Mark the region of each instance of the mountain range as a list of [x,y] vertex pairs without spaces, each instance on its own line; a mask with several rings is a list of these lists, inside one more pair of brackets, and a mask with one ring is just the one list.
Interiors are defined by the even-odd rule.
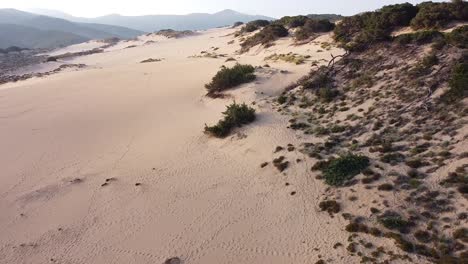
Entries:
[[205,13],[195,13],[184,15],[155,15],[133,16],[125,16],[117,14],[112,14],[94,18],[86,18],[73,16],[60,11],[44,9],[29,9],[30,12],[48,16],[60,18],[79,23],[95,23],[119,26],[131,28],[142,31],[151,32],[163,29],[186,30],[201,30],[229,25],[239,21],[244,22],[248,22],[259,19],[270,20],[275,20],[275,18],[259,15],[248,15],[228,9],[213,14]]
[[135,37],[144,33],[138,30],[117,26],[87,23],[82,23],[72,22],[64,19],[40,15],[21,11],[13,9],[0,9],[0,48],[5,48],[11,46],[18,46],[24,48],[51,48],[83,42],[93,39],[103,39],[112,37],[116,37],[125,39]]
[[52,48],[84,42],[93,39],[102,39],[116,37],[123,39],[133,38],[148,32],[152,32],[163,29],[186,30],[202,30],[222,26],[231,25],[237,21],[246,22],[259,19],[274,20],[274,18],[264,16],[243,14],[232,10],[225,10],[214,14],[196,13],[185,15],[158,15],[136,16],[124,16],[116,14],[93,18],[87,18],[75,17],[60,11],[41,9],[34,9],[27,12],[14,9],[0,9],[0,48],[6,48],[12,46],[16,46],[24,48]]

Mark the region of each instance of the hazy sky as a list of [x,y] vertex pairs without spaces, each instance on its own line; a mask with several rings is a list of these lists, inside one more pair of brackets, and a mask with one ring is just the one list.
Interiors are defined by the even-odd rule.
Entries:
[[412,0],[403,1],[393,0],[111,0],[4,0],[0,0],[0,8],[15,8],[19,9],[36,8],[51,9],[60,10],[76,16],[92,17],[115,13],[126,15],[163,14],[184,14],[196,12],[204,12],[211,13],[226,9],[230,9],[251,14],[259,14],[277,17],[288,15],[306,14],[315,13],[337,13],[346,15],[350,15],[364,11],[373,10],[387,4],[409,2],[414,4],[424,1]]

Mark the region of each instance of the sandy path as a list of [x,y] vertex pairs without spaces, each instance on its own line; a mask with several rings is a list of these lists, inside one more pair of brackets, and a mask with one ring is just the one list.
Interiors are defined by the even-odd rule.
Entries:
[[[348,234],[340,229],[344,224],[316,210],[324,187],[307,174],[311,165],[306,162],[296,164],[295,159],[304,157],[298,152],[283,153],[293,164],[284,176],[270,166],[262,170],[259,165],[280,155],[272,152],[277,145],[299,144],[297,137],[286,129],[287,119],[275,112],[265,100],[276,94],[286,85],[307,72],[308,66],[294,66],[278,63],[273,67],[290,70],[289,75],[272,70],[262,70],[256,83],[246,85],[233,92],[237,101],[257,102],[259,121],[240,131],[248,137],[238,135],[222,140],[208,138],[202,132],[205,123],[214,123],[229,100],[210,100],[203,97],[204,85],[223,63],[224,59],[190,59],[186,57],[215,46],[222,47],[218,52],[232,54],[239,46],[225,44],[230,38],[220,37],[232,31],[223,29],[206,32],[199,36],[162,42],[152,45],[77,58],[75,63],[85,63],[96,67],[74,72],[65,72],[42,79],[34,79],[5,86],[0,91],[0,162],[2,166],[0,193],[0,263],[161,263],[168,257],[179,256],[187,263],[314,263],[320,254],[340,264],[350,260],[344,248],[332,249],[336,242],[345,242]],[[240,57],[240,61],[261,65],[263,57],[251,53]],[[166,59],[162,62],[142,64],[137,62],[150,57]],[[107,178],[116,178],[109,185],[101,187]],[[291,49],[279,45],[276,49]],[[327,58],[329,54],[315,54]]]

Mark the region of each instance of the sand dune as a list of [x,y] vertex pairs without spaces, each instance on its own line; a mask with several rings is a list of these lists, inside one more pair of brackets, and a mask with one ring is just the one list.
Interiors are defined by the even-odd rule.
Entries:
[[[295,151],[273,154],[275,147],[301,143],[300,138],[286,129],[288,117],[278,114],[269,102],[287,85],[307,73],[312,60],[327,60],[343,51],[334,48],[319,53],[320,41],[296,47],[286,39],[267,50],[257,48],[246,54],[238,55],[239,43],[230,44],[232,29],[215,29],[191,37],[179,39],[159,39],[156,43],[75,58],[70,63],[83,63],[94,67],[3,85],[0,91],[0,161],[2,168],[0,196],[0,263],[161,263],[169,257],[180,257],[184,263],[315,263],[321,257],[335,263],[356,263],[357,258],[349,256],[344,248],[333,249],[333,245],[347,240],[348,233],[342,230],[344,220],[318,212],[319,198],[326,187],[309,175],[310,166],[307,162],[295,163],[296,159],[304,159],[303,154]],[[280,62],[268,62],[271,67],[258,70],[258,80],[233,90],[229,99],[215,100],[204,97],[204,86],[222,65],[232,65],[236,62],[225,63],[225,58],[188,58],[203,51],[210,51],[211,47],[219,47],[216,52],[256,66],[265,64],[264,58],[270,54],[292,52],[312,56],[306,64],[296,65]],[[237,131],[235,135],[223,140],[211,138],[203,134],[204,124],[217,122],[226,104],[234,99],[238,102],[254,103],[259,115],[258,121]],[[283,154],[292,164],[285,176],[270,165],[262,169],[259,164],[273,159]],[[147,58],[165,58],[162,62],[139,64]]]

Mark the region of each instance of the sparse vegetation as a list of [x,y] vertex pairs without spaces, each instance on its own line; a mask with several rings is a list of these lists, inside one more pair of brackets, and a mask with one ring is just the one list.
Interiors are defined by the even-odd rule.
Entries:
[[468,3],[464,1],[454,1],[450,3],[441,3],[425,2],[418,5],[418,10],[417,14],[411,22],[411,27],[415,29],[422,29],[433,28],[437,29],[442,28],[452,21],[458,20],[461,21],[468,20]]
[[247,51],[251,48],[257,45],[267,45],[280,38],[288,36],[288,31],[284,26],[276,24],[273,24],[266,26],[259,32],[252,36],[248,38],[243,42],[242,41],[241,46],[243,51]]
[[443,95],[442,99],[447,102],[454,102],[464,98],[468,96],[468,62],[464,61],[456,64],[453,68],[451,76],[449,83],[449,90]]
[[213,126],[209,126],[205,125],[205,132],[212,135],[216,137],[222,138],[228,136],[232,130],[236,127],[240,127],[244,125],[248,124],[252,122],[256,119],[255,113],[255,109],[248,106],[245,103],[241,104],[234,103],[230,104],[232,105],[227,106],[227,111],[223,112],[224,118],[218,122],[219,123]]
[[340,204],[333,200],[327,200],[319,203],[319,208],[320,206],[321,211],[325,211],[329,213],[330,214],[335,214],[339,212],[341,208]]
[[295,34],[296,41],[297,40],[305,40],[318,33],[328,32],[333,30],[335,28],[335,24],[331,22],[328,20],[320,20],[308,19],[304,24]]
[[208,91],[208,94],[215,94],[222,91],[239,85],[245,83],[253,81],[256,77],[254,73],[255,69],[253,66],[249,65],[236,64],[233,68],[228,68],[223,66],[219,72],[215,75],[210,83],[205,86]]
[[267,60],[276,61],[281,60],[289,63],[293,63],[297,65],[302,64],[305,62],[306,58],[305,56],[297,54],[292,53],[284,54],[278,54],[274,53],[274,54],[268,56],[264,59]]
[[242,32],[252,32],[266,26],[270,24],[270,22],[266,20],[253,20],[255,21],[248,22],[242,30]]
[[369,159],[365,156],[350,154],[348,154],[332,160],[322,170],[324,179],[327,184],[335,186],[339,186],[344,184],[347,181],[351,179],[358,174],[363,170],[368,167],[369,163]]

